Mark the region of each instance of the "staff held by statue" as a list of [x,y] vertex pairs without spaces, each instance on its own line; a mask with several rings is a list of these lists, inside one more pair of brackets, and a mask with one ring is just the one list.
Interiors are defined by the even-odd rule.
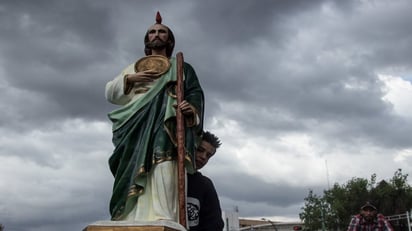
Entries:
[[[184,166],[185,154],[185,137],[184,118],[183,114],[181,110],[177,110],[176,114],[177,124],[176,123],[177,129],[176,135],[177,137],[178,165],[178,186],[179,208],[179,222],[182,226],[186,227],[186,204],[185,181],[185,175],[186,175]],[[184,61],[182,52],[178,52],[176,55],[177,67],[177,104],[180,104],[184,99],[183,69],[183,65]]]

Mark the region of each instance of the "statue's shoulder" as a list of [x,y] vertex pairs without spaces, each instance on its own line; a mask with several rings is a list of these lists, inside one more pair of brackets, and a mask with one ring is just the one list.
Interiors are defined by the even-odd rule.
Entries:
[[193,67],[190,63],[184,62],[184,69],[185,73],[188,73],[195,74],[195,71]]

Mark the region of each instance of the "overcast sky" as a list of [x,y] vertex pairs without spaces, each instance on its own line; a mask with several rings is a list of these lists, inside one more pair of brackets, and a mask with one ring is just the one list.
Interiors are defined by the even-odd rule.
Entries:
[[96,220],[109,220],[108,207],[113,181],[108,165],[108,159],[113,151],[111,125],[106,114],[117,108],[104,99],[104,86],[126,66],[143,56],[143,37],[148,27],[154,23],[156,11],[161,11],[164,23],[172,29],[176,38],[175,52],[183,52],[185,60],[193,66],[199,78],[206,96],[206,113],[205,128],[220,136],[223,145],[202,172],[214,181],[224,211],[233,211],[237,206],[241,217],[269,218],[273,220],[296,220],[310,188],[318,194],[335,183],[343,184],[354,177],[368,178],[376,172],[378,180],[389,180],[399,167],[405,175],[412,173],[412,3],[408,0],[334,0],[259,0],[158,1],[60,0],[51,1],[31,0],[1,0],[0,5],[0,171],[0,221],[8,231],[65,231],[80,230]]

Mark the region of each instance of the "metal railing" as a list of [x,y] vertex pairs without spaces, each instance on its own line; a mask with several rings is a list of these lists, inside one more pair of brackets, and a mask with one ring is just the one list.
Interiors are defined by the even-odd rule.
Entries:
[[408,224],[408,230],[411,231],[411,221],[412,217],[407,210],[404,214],[400,214],[387,216],[385,218],[389,221],[394,221],[399,220],[406,219]]

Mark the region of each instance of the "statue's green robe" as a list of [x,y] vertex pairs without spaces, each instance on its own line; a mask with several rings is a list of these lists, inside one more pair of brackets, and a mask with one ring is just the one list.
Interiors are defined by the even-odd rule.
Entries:
[[[147,175],[155,164],[165,161],[177,159],[177,151],[175,139],[176,129],[175,105],[176,99],[175,87],[176,83],[176,61],[172,57],[170,70],[156,81],[144,95],[133,101],[129,102],[119,109],[109,113],[109,117],[113,124],[113,142],[115,149],[109,160],[110,169],[115,178],[110,205],[110,212],[113,220],[123,220],[137,203],[138,198],[144,191]],[[189,64],[184,63],[184,99],[196,108],[198,123],[185,129],[185,146],[186,152],[185,165],[187,172],[194,172],[195,168],[194,154],[199,143],[203,127],[204,95],[195,72]]]

